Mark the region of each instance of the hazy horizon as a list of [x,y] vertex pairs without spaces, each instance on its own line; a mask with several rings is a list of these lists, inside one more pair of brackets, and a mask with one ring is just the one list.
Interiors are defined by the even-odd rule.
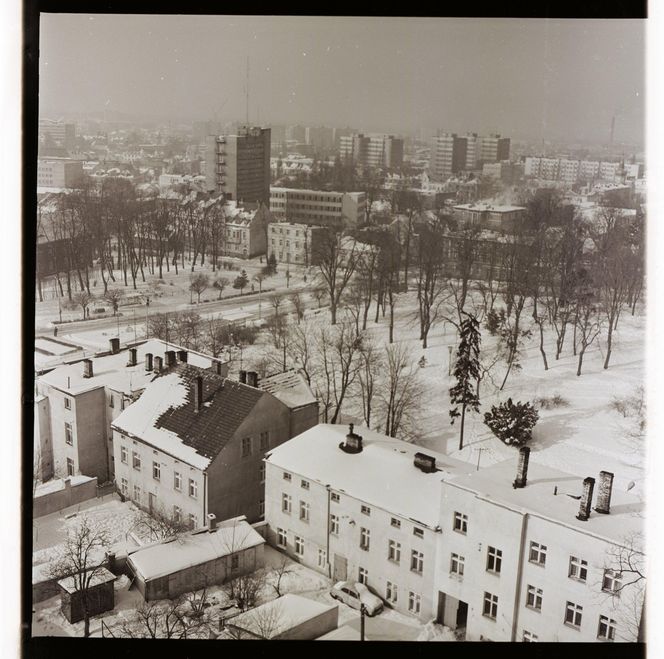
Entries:
[[250,122],[350,126],[361,130],[410,131],[445,129],[460,132],[497,132],[520,139],[608,141],[611,119],[615,116],[615,142],[643,143],[645,126],[645,20],[395,18],[42,14],[40,41],[40,115],[102,112],[193,121],[217,118],[223,122],[245,117],[246,57],[250,57]]

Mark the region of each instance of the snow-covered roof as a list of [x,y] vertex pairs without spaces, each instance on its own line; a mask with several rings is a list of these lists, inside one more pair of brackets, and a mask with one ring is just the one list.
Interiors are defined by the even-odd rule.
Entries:
[[[473,467],[468,464],[360,426],[355,426],[354,432],[363,437],[363,451],[353,454],[345,452],[338,447],[344,440],[349,428],[345,425],[319,424],[272,450],[266,461],[285,470],[293,472],[378,507],[399,516],[435,528],[440,523],[440,482],[456,475],[468,473]],[[415,452],[423,452],[435,458],[438,471],[427,474],[413,465]]]
[[[618,490],[614,483],[609,514],[599,514],[592,510],[589,520],[581,521],[576,518],[580,504],[579,500],[566,495],[580,496],[583,490],[583,477],[557,470],[530,460],[526,487],[514,489],[512,484],[517,474],[517,459],[510,459],[458,478],[446,485],[475,492],[478,497],[553,520],[571,528],[618,543],[631,533],[642,531],[645,524],[644,503],[629,493]],[[600,464],[596,473],[587,475],[595,478],[595,497],[598,489]],[[557,494],[553,493],[557,486]]]
[[292,369],[285,372],[276,374],[265,378],[259,381],[259,387],[276,397],[290,408],[296,408],[317,402],[317,400],[303,376],[295,370]]
[[486,211],[502,213],[525,210],[525,207],[509,205],[497,205],[486,203],[472,203],[470,204],[459,204],[454,206],[454,210],[470,210],[483,212]]
[[147,581],[178,572],[182,570],[209,562],[265,543],[261,535],[245,521],[235,521],[227,526],[219,525],[212,531],[195,532],[182,535],[172,540],[141,549],[131,554],[129,559],[137,573]]
[[[349,624],[338,627],[338,628],[319,637],[314,640],[325,641],[360,641],[360,631]],[[364,640],[372,640],[365,633]]]
[[[107,569],[105,568],[98,568],[92,576],[88,586],[90,588],[101,584],[115,581],[116,576]],[[80,578],[75,579],[75,577],[71,576],[58,581],[58,585],[64,590],[70,594],[76,592],[78,589],[76,585]]]

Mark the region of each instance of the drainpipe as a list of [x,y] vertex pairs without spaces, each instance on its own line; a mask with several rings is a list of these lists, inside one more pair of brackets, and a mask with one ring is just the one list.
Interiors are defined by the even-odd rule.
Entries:
[[529,514],[524,512],[522,519],[520,546],[517,566],[518,570],[516,578],[515,591],[515,596],[512,621],[511,642],[515,642],[517,633],[518,616],[521,588],[523,574],[525,547]]
[[203,521],[207,521],[207,474],[205,470],[202,471],[203,477]]
[[329,579],[332,575],[331,572],[330,549],[330,512],[331,492],[329,484],[326,485],[327,495],[327,511],[326,534],[326,558],[328,577]]

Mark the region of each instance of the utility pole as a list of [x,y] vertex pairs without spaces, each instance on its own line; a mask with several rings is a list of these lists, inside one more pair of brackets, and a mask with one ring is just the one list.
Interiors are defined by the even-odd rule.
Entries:
[[364,604],[361,604],[360,609],[361,624],[360,627],[361,627],[360,632],[361,637],[360,640],[363,641],[365,640],[365,617],[366,609]]
[[477,451],[478,451],[478,456],[477,469],[475,470],[479,471],[480,465],[480,460],[482,451],[487,450],[487,448],[483,447],[479,448],[474,449]]

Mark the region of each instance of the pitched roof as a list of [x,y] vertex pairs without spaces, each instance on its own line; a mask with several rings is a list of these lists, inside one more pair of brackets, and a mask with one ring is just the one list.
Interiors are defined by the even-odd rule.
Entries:
[[314,403],[317,401],[310,388],[301,374],[291,369],[285,372],[276,374],[265,378],[259,382],[259,387],[277,398],[290,408],[295,408]]

